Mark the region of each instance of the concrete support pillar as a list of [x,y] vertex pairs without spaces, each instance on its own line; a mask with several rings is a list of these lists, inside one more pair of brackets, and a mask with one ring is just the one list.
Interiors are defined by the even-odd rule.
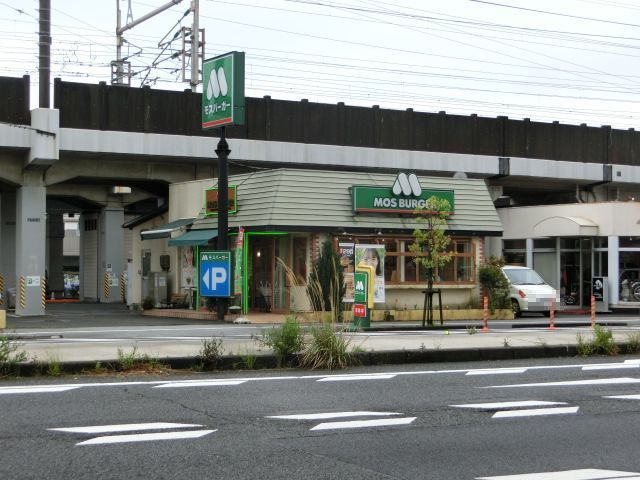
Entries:
[[4,283],[4,305],[7,309],[9,300],[8,291],[16,288],[16,197],[15,193],[4,192],[0,198],[0,273],[3,277]]
[[43,315],[45,310],[44,295],[46,269],[45,256],[46,222],[46,187],[32,185],[30,186],[23,186],[17,190],[16,201],[16,314],[23,316]]
[[532,268],[533,270],[533,258],[534,242],[532,238],[527,238],[526,241],[526,267]]
[[56,297],[62,297],[64,290],[64,279],[63,262],[64,258],[63,249],[63,242],[65,233],[63,215],[61,214],[47,214],[47,256],[48,288],[49,292],[54,293]]
[[619,296],[620,288],[620,283],[619,278],[620,274],[619,267],[620,264],[619,259],[619,236],[608,236],[608,270],[607,274],[608,278],[609,294],[609,304],[617,304],[620,300]]
[[122,228],[124,221],[124,209],[120,207],[106,207],[102,209],[99,220],[99,283],[99,298],[101,302],[108,303],[122,302],[120,288],[121,276],[124,266],[124,232]]

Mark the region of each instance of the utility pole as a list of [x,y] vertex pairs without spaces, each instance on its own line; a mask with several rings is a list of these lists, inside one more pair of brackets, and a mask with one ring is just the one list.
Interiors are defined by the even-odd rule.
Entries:
[[192,39],[191,46],[191,77],[190,81],[192,92],[196,93],[200,77],[199,72],[199,67],[200,63],[199,56],[199,0],[192,0],[191,8],[193,12],[193,22],[191,34]]
[[51,28],[51,9],[50,0],[39,0],[39,80],[39,108],[50,108],[50,83],[51,61],[50,53],[51,43],[51,38],[50,34]]

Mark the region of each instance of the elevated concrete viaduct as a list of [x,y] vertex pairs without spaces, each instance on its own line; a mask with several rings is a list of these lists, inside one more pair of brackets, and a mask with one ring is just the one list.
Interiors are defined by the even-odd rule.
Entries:
[[[56,108],[0,113],[0,189],[0,291],[16,290],[16,315],[42,315],[45,310],[45,294],[62,288],[62,213],[79,215],[81,298],[103,302],[122,302],[119,284],[131,253],[123,223],[167,208],[168,184],[216,177],[215,149],[217,137],[198,133],[198,116],[189,121],[189,126],[170,134],[166,126],[152,127],[148,114],[132,127],[125,115],[115,118],[103,110],[126,92],[130,101],[120,107],[138,117],[137,107],[156,115],[197,115],[198,102],[187,92],[161,92],[167,97],[183,96],[186,107],[178,112],[148,109],[130,99],[140,94],[141,101],[148,102],[147,89],[137,90],[120,87],[80,86],[77,90],[90,89],[90,103],[79,108],[73,96],[75,85],[57,81],[56,86]],[[482,119],[476,116],[452,118],[466,126],[458,132],[447,127],[447,114],[425,114],[346,107],[315,105],[308,102],[276,102],[267,97],[248,101],[248,127],[229,130],[231,173],[284,166],[352,171],[412,171],[424,175],[447,176],[461,174],[486,180],[497,206],[611,200],[640,193],[640,160],[633,145],[640,144],[635,131],[624,132],[628,147],[616,149],[616,133],[609,128],[574,127],[584,140],[571,156],[574,131],[564,143],[561,127],[544,123],[527,142],[505,141],[509,119]],[[549,131],[554,146],[538,158],[515,155],[536,150],[530,145],[545,144],[543,132]],[[335,110],[336,126],[325,136],[324,112]],[[486,126],[488,132],[497,132],[495,142],[484,139],[485,120],[504,126],[500,129]],[[389,121],[395,118],[409,126],[396,135]],[[2,79],[0,90],[13,84],[21,79]],[[368,126],[360,120],[370,114],[374,121]],[[442,127],[429,127],[432,116]],[[510,149],[509,143],[528,145]],[[418,129],[424,115],[424,132]],[[442,143],[428,141],[432,135]],[[474,126],[466,128],[469,118]],[[103,99],[109,93],[112,102]]]

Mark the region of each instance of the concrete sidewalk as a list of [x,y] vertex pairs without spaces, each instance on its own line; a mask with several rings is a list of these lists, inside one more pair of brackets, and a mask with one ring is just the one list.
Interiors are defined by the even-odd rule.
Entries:
[[[255,368],[276,366],[275,356],[247,333],[254,325],[245,327],[212,321],[195,321],[185,318],[170,318],[142,315],[138,312],[131,312],[121,305],[87,305],[48,308],[47,315],[40,317],[17,317],[9,315],[7,319],[8,328],[1,334],[9,336],[21,344],[21,350],[40,363],[56,362],[65,365],[65,370],[74,371],[93,368],[97,362],[117,362],[119,349],[128,354],[135,348],[140,355],[147,355],[177,368],[195,365],[202,346],[202,339],[216,337],[222,340],[224,358],[219,367],[224,368],[241,365],[247,357],[255,357]],[[588,341],[594,336],[588,317],[579,317],[571,324],[552,330],[545,327],[549,321],[543,317],[529,317],[521,321],[530,328],[510,328],[512,322],[490,321],[488,331],[482,331],[482,322],[474,321],[447,322],[444,326],[425,331],[416,329],[418,322],[394,322],[379,332],[380,324],[373,322],[371,331],[358,331],[345,334],[353,347],[357,347],[359,360],[363,365],[390,363],[487,360],[568,356],[576,355],[579,335]],[[631,338],[640,336],[640,323],[636,314],[622,317],[598,318],[599,323],[607,325],[624,354]],[[151,332],[153,336],[120,338],[108,336],[112,332]],[[211,332],[221,331],[232,326],[233,334],[212,334]],[[260,317],[262,321],[275,319],[267,315]],[[164,337],[153,334],[153,330],[161,330]],[[80,330],[82,338],[72,338],[71,332],[77,335]],[[201,333],[185,335],[190,329]]]

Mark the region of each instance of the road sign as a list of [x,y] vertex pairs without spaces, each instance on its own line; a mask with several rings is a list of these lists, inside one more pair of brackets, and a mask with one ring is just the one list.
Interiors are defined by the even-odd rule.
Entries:
[[227,251],[207,251],[199,253],[199,294],[203,297],[230,297],[232,293],[231,290],[232,281],[231,262],[231,252]]
[[221,127],[227,125],[243,125],[245,120],[244,73],[244,52],[232,52],[203,61],[202,129]]

